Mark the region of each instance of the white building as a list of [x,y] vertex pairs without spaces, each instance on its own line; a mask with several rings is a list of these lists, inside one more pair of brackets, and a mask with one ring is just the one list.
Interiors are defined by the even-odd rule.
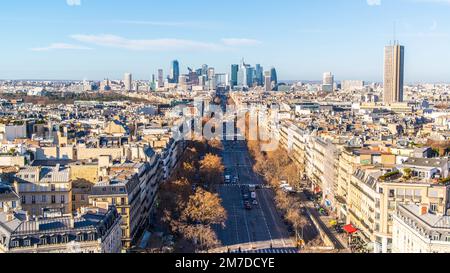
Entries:
[[399,206],[397,212],[393,218],[394,222],[393,231],[393,253],[450,253],[450,216],[444,216],[430,213],[427,206],[423,207],[415,205],[407,205],[405,206]]

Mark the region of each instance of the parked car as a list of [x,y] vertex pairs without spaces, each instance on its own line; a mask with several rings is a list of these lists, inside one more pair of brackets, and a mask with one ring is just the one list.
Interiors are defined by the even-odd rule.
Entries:
[[251,206],[250,202],[246,201],[245,203],[244,201],[244,206],[246,210],[251,210],[252,208],[252,204]]

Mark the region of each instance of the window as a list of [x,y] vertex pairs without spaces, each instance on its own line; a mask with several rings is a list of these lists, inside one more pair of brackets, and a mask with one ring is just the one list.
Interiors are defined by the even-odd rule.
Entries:
[[125,198],[121,198],[121,205],[123,205],[127,202],[125,202]]
[[389,190],[389,196],[390,198],[394,198],[395,196],[395,190]]
[[434,203],[431,203],[430,206],[430,212],[435,213],[437,212],[438,208],[438,204]]
[[76,200],[76,196],[74,195],[72,195],[72,201],[75,202]]
[[95,235],[96,234],[92,233],[90,234],[89,235],[89,240],[91,241],[95,241]]
[[61,239],[62,243],[68,243],[69,240],[68,235],[64,235],[64,237],[63,235]]
[[19,247],[20,244],[18,240],[13,240],[11,243],[12,247]]
[[56,188],[54,184],[51,184],[51,190],[52,192],[56,191]]
[[440,239],[440,235],[439,234],[435,234],[432,236],[432,240],[437,241],[441,240]]
[[84,235],[82,234],[78,234],[77,237],[77,241],[80,242],[84,241]]
[[26,196],[22,196],[21,199],[22,204],[26,204]]
[[40,240],[40,244],[42,245],[46,245],[47,243],[47,238],[45,237],[41,237]]
[[60,196],[61,204],[65,204],[65,196],[63,195]]
[[31,203],[32,201],[32,204],[36,204],[36,197],[33,195],[31,199],[32,199]]
[[27,247],[31,246],[31,240],[29,239],[25,239],[24,242],[24,246]]
[[42,203],[46,203],[47,201],[46,195],[42,195],[41,198]]
[[52,204],[56,204],[56,197],[57,196],[53,195],[51,197],[51,202]]
[[85,195],[81,195],[81,201],[85,201]]

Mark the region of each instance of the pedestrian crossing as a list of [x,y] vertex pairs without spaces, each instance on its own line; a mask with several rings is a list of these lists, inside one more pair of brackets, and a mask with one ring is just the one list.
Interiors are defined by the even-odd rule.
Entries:
[[238,250],[232,251],[229,253],[236,254],[242,254],[240,253],[247,254],[294,254],[299,253],[298,249],[294,248],[276,248],[272,249],[268,249],[250,250],[242,250],[241,252]]

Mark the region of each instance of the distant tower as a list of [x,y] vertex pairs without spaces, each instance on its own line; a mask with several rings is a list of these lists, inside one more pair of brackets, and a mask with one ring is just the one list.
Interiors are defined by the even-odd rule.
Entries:
[[124,75],[124,79],[125,91],[132,91],[132,74],[130,73],[125,73]]
[[384,103],[387,105],[398,102],[403,102],[404,71],[404,46],[399,45],[395,40],[394,45],[386,46],[384,54]]
[[171,69],[170,82],[173,83],[177,83],[179,82],[179,78],[180,74],[179,64],[178,60],[174,60],[173,62],[172,60]]
[[271,74],[268,70],[266,73],[265,71],[264,78],[264,83],[265,91],[268,92],[272,91],[272,81]]
[[258,84],[258,86],[262,86],[264,83],[264,73],[263,68],[260,64],[256,64],[255,70],[256,76],[256,80]]
[[322,90],[325,92],[333,92],[334,86],[334,75],[330,72],[325,72],[323,75],[323,83]]
[[231,80],[230,84],[232,88],[238,85],[238,77],[239,69],[239,65],[235,64],[234,63],[231,67]]
[[158,71],[158,87],[160,88],[164,87],[164,76],[163,71],[164,70],[160,69]]
[[271,70],[271,80],[276,86],[278,83],[278,78],[276,69],[273,67]]

